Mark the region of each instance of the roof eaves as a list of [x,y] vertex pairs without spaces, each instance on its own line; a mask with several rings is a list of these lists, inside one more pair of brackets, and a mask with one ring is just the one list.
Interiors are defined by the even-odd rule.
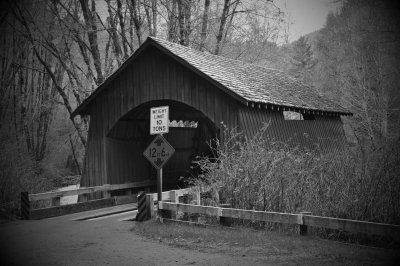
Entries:
[[331,114],[349,116],[353,116],[353,113],[349,111],[344,109],[344,107],[342,111],[335,110],[323,109],[304,107],[300,107],[295,105],[274,103],[270,102],[250,101],[249,103],[248,101],[248,106],[254,108],[258,107],[260,109],[273,110],[291,111],[302,112],[300,111],[306,112],[310,112],[314,114],[320,114],[322,115],[327,114]]

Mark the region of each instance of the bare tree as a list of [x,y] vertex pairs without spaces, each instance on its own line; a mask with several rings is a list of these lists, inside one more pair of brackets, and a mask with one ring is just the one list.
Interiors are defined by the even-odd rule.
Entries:
[[204,8],[202,20],[202,24],[200,36],[201,36],[200,45],[199,50],[202,51],[204,50],[206,38],[207,38],[207,33],[208,25],[209,21],[208,21],[210,5],[210,0],[205,0],[204,3]]
[[143,40],[142,39],[142,30],[143,20],[141,16],[140,7],[138,0],[131,0],[130,11],[131,18],[133,22],[135,29],[136,35],[138,40],[138,44],[141,45]]
[[97,75],[96,82],[98,85],[102,83],[104,79],[101,66],[101,62],[99,49],[97,31],[96,18],[95,14],[96,12],[95,0],[92,0],[91,5],[91,11],[89,8],[88,0],[79,0],[84,18],[85,19],[86,31],[88,38],[90,46],[90,51],[92,55]]
[[[50,63],[40,52],[35,39],[30,28],[29,24],[34,25],[35,25],[31,15],[28,10],[24,10],[16,3],[13,10],[14,14],[16,18],[21,24],[24,28],[25,31],[24,35],[30,43],[32,47],[34,53],[39,62],[40,62],[46,71],[53,83],[54,88],[58,93],[62,99],[64,105],[68,112],[68,113],[72,114],[73,110],[68,96],[62,87],[62,82],[61,77],[64,77],[61,73],[60,77],[56,77],[59,75]],[[81,125],[71,118],[73,124],[79,135],[81,141],[84,146],[86,145],[86,139],[84,135],[82,130]],[[29,23],[28,22],[27,15],[29,18]]]

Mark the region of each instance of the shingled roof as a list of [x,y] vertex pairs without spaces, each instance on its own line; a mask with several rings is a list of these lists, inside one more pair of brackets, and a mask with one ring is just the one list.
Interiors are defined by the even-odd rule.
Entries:
[[200,51],[184,46],[173,43],[157,38],[149,37],[143,45],[115,72],[89,97],[76,109],[72,115],[80,114],[83,109],[100,90],[113,79],[117,76],[118,72],[138,56],[148,45],[152,44],[174,57],[191,68],[196,70],[219,84],[229,92],[231,92],[246,104],[257,104],[261,105],[268,104],[277,106],[307,110],[330,112],[346,115],[352,115],[349,111],[321,95],[312,87],[281,71],[276,70],[242,62]]

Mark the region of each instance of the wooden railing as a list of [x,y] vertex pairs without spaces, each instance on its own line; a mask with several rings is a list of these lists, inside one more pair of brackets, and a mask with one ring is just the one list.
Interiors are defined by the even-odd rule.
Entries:
[[183,212],[193,214],[204,214],[212,216],[216,216],[223,220],[234,218],[243,219],[254,221],[280,223],[291,224],[300,226],[300,232],[303,236],[307,234],[307,226],[317,227],[329,229],[333,229],[356,233],[363,233],[371,235],[385,236],[400,240],[400,225],[396,225],[361,221],[345,219],[316,216],[305,213],[294,214],[273,212],[255,211],[239,209],[226,208],[206,206],[160,201],[157,206],[160,210],[172,212]]
[[[29,194],[26,192],[21,192],[21,219],[39,219],[83,211],[117,205],[129,203],[136,201],[136,197],[132,194],[132,190],[135,189],[153,186],[157,183],[152,180],[120,184],[107,184],[102,186],[86,187],[63,191],[57,191],[33,194]],[[74,195],[80,195],[80,203],[64,205],[60,206],[60,201],[61,197],[70,196]],[[51,207],[33,209],[33,201],[51,200]],[[88,201],[89,195],[94,193],[98,193],[102,192],[102,198]],[[117,190],[125,190],[125,196],[118,196],[111,197],[111,192]]]
[[[165,202],[172,202],[179,203],[179,197],[190,194],[193,195],[193,200],[198,204],[200,204],[200,191],[198,188],[194,187],[190,187],[190,188],[181,189],[177,190],[172,190],[164,192],[162,192],[162,200]],[[143,216],[140,220],[141,221],[153,218],[155,215],[155,205],[153,204],[157,203],[157,193],[148,193],[147,195],[146,193],[146,198],[144,203],[145,205],[144,207],[140,206],[140,202],[138,208],[139,211],[138,216],[138,217]],[[145,214],[141,214],[142,209]]]
[[155,185],[155,181],[143,181],[139,182],[135,182],[122,184],[106,184],[101,186],[89,187],[84,187],[70,190],[62,191],[47,192],[35,194],[29,194],[29,201],[44,200],[58,198],[66,196],[80,195],[84,195],[91,194],[97,192],[110,192],[116,190],[129,189],[143,187],[151,186]]

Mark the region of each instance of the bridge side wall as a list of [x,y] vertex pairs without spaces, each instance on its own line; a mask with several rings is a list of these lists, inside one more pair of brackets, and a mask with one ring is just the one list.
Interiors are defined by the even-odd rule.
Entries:
[[[107,149],[107,134],[124,115],[134,108],[146,102],[157,100],[172,100],[184,103],[200,111],[219,128],[221,120],[230,127],[237,127],[238,123],[237,107],[240,103],[204,79],[171,58],[154,47],[150,46],[120,73],[119,77],[113,80],[110,85],[97,96],[89,106],[90,124],[84,170],[81,183],[82,186],[94,186],[121,180],[119,176],[108,176],[107,161],[117,159],[115,152]],[[143,177],[132,177],[131,182]]]

